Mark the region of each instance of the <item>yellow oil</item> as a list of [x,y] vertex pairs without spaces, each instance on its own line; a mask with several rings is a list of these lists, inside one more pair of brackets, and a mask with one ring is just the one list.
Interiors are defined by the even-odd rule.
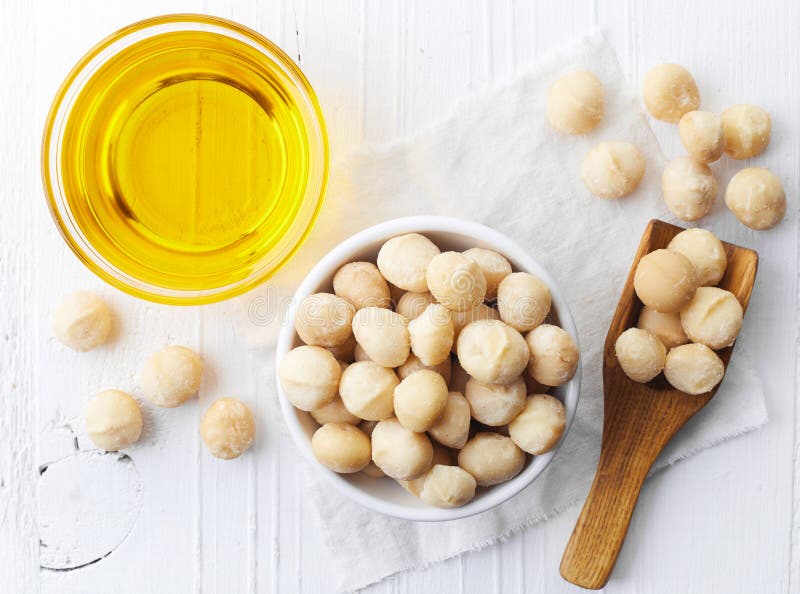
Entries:
[[66,121],[60,158],[63,188],[72,215],[91,245],[114,267],[140,281],[175,290],[206,290],[230,285],[248,277],[286,232],[300,207],[306,188],[309,164],[308,137],[287,75],[271,59],[244,42],[214,32],[167,32],[132,44],[105,62],[83,86]]

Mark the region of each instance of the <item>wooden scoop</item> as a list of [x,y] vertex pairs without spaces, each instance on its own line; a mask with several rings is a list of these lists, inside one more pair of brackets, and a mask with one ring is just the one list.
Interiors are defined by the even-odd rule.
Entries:
[[[603,377],[604,387],[604,423],[600,458],[593,484],[567,546],[560,567],[562,577],[573,584],[590,589],[601,589],[608,580],[624,540],[641,487],[655,459],[675,433],[714,396],[716,389],[701,395],[687,395],[671,387],[661,375],[647,384],[635,383],[622,372],[615,355],[615,342],[623,331],[636,325],[642,305],[634,292],[633,281],[635,270],[641,258],[653,250],[667,247],[672,238],[684,229],[653,219],[648,225],[641,240],[605,341]],[[726,274],[718,286],[733,293],[746,311],[754,284],[758,261],[757,252],[723,242],[728,260]],[[718,354],[727,367],[733,346],[720,350]]]

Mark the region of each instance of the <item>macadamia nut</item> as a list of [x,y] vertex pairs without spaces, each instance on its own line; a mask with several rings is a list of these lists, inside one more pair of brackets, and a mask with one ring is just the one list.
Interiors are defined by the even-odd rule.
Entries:
[[644,174],[645,168],[645,162],[644,157],[637,147],[627,142],[601,142],[588,153],[583,162],[581,170],[581,177],[586,187],[592,194],[601,198],[610,199],[620,198],[631,194],[639,184]]
[[432,444],[433,450],[433,454],[431,464],[428,470],[415,479],[407,480],[397,480],[397,483],[414,496],[419,497],[424,486],[427,475],[434,466],[438,465],[449,466],[453,463],[452,458],[448,449],[438,444]]
[[424,502],[437,507],[450,508],[463,506],[474,498],[477,483],[473,476],[458,466],[435,465],[427,474],[419,496]]
[[650,381],[660,374],[664,367],[666,355],[666,348],[654,334],[648,331],[637,328],[628,328],[617,339],[615,346],[616,357],[623,371],[631,380],[641,383],[645,383]]
[[201,421],[200,432],[202,438],[212,455],[222,459],[232,459],[238,457],[253,444],[255,433],[255,423],[253,415],[249,407],[239,400],[229,397],[225,397],[217,400],[207,409]]
[[426,279],[426,271],[431,260],[440,253],[440,249],[427,238],[417,233],[412,233],[390,239],[381,247],[377,257],[377,266],[385,279],[396,286],[407,291],[422,292],[428,291]]
[[491,300],[496,299],[499,283],[512,272],[512,267],[508,260],[496,251],[477,247],[466,250],[462,253],[477,263],[486,278],[487,286],[485,300]]
[[783,187],[779,179],[769,170],[762,168],[748,168],[740,171],[731,179],[726,189],[725,198],[726,205],[743,224],[755,230],[764,230],[772,228],[783,219],[786,211],[786,198]]
[[105,342],[110,333],[112,321],[110,309],[104,301],[92,293],[84,291],[79,291],[66,298],[54,311],[52,320],[53,324],[53,331],[57,339],[66,346],[76,351],[83,352],[89,351]]
[[496,433],[479,432],[459,451],[458,460],[458,465],[475,478],[478,485],[486,487],[508,481],[521,471],[525,463],[525,453],[508,437]]
[[412,353],[404,363],[395,369],[397,376],[401,381],[413,373],[422,369],[428,369],[433,371],[442,376],[446,383],[450,384],[452,363],[449,357],[438,364],[429,366],[423,364],[417,356]]
[[643,97],[646,108],[653,117],[659,120],[671,123],[678,123],[682,116],[689,112],[697,110],[700,104],[699,90],[691,74],[683,67],[677,64],[663,63],[653,67],[646,73],[643,88]]
[[749,159],[762,153],[767,147],[770,141],[771,133],[771,119],[768,113],[758,106],[742,104],[733,106],[723,112],[721,118],[726,140],[726,151],[733,159]]
[[362,472],[367,476],[375,479],[382,478],[386,476],[385,474],[374,462],[370,461],[368,465],[364,468]]
[[315,410],[310,411],[311,415],[318,424],[323,425],[330,423],[343,423],[357,425],[362,420],[348,411],[340,397],[338,397],[329,403]]
[[396,367],[402,364],[407,359],[410,352],[410,338],[408,328],[408,319],[388,309],[372,307],[366,307],[357,312],[353,319],[353,332],[359,345],[363,348],[366,354],[371,360],[384,367]]
[[469,324],[461,331],[457,345],[458,358],[461,365],[468,374],[484,383],[493,384],[507,384],[519,377],[528,363],[529,353],[525,340],[518,331],[499,320],[481,320]]
[[314,434],[311,441],[312,451],[319,462],[331,470],[338,473],[354,473],[365,469],[371,461],[371,445],[370,438],[363,432],[352,424],[342,423],[328,423],[319,428]]
[[685,114],[680,120],[678,127],[680,138],[689,155],[698,162],[709,163],[716,161],[722,156],[726,145],[726,140],[721,116],[712,112],[698,111],[692,111]]
[[372,456],[375,463],[387,476],[400,480],[412,480],[426,473],[431,465],[433,454],[433,447],[426,434],[414,432],[406,428],[395,418],[380,421],[373,431],[372,436]]
[[470,404],[460,392],[449,392],[446,405],[441,416],[428,430],[428,434],[439,443],[448,447],[459,449],[465,445],[469,435],[471,416]]
[[703,394],[713,389],[722,379],[725,371],[723,362],[710,348],[702,344],[686,344],[671,349],[667,355],[664,373],[667,380],[674,388],[687,394],[694,395]]
[[352,332],[352,324],[355,308],[350,302],[335,295],[327,293],[318,293],[307,296],[299,305],[295,319],[295,329],[300,337],[306,344],[324,347],[330,347],[339,345],[347,341]]
[[560,76],[548,89],[546,111],[547,119],[556,130],[566,134],[583,134],[587,133],[596,127],[602,119],[604,111],[604,91],[602,83],[593,73],[586,71],[577,71]]
[[528,333],[525,338],[530,352],[530,359],[528,367],[529,372],[536,381],[547,386],[560,386],[573,378],[577,370],[579,362],[579,350],[572,337],[563,329],[553,325],[543,324]]
[[436,303],[436,299],[428,291],[420,293],[410,291],[403,294],[397,303],[396,312],[410,320],[412,320],[419,316],[430,304]]
[[400,382],[393,370],[381,366],[371,361],[354,362],[343,372],[339,386],[339,391],[342,400],[348,411],[362,419],[376,421],[391,417],[393,413],[394,390]]
[[731,292],[715,287],[699,287],[693,298],[681,311],[680,315],[683,328],[687,335],[693,342],[702,343],[714,350],[724,348],[731,345],[737,337],[742,326],[743,318],[743,309],[737,298]]
[[501,319],[507,324],[521,332],[525,332],[534,328],[542,323],[549,313],[551,306],[551,296],[548,286],[533,274],[523,272],[509,274],[500,284],[497,295],[497,307]]
[[140,374],[140,383],[144,396],[155,405],[165,407],[177,407],[196,394],[200,387],[203,367],[202,358],[190,349],[182,346],[169,346],[152,355],[145,363]]
[[524,407],[527,392],[524,379],[520,377],[506,385],[485,384],[472,377],[467,383],[465,396],[469,404],[472,417],[482,424],[493,427],[505,425],[518,415]]
[[695,228],[685,230],[677,234],[670,242],[667,249],[683,254],[695,267],[698,284],[702,286],[712,286],[718,284],[723,278],[727,265],[727,258],[723,244],[714,234],[704,229]]
[[448,397],[448,388],[443,378],[438,374],[429,370],[420,370],[401,381],[394,391],[394,411],[398,421],[405,427],[416,432],[423,432],[428,430],[441,416],[445,408]]
[[430,262],[426,275],[428,288],[433,296],[443,305],[449,309],[459,311],[472,309],[482,302],[486,294],[487,282],[479,266],[475,261],[461,253],[455,252],[444,252],[434,257]]
[[458,337],[462,329],[467,325],[475,321],[488,319],[495,320],[500,320],[499,312],[495,309],[481,302],[474,308],[468,310],[451,312],[454,326],[454,339],[452,351],[456,351]]
[[680,318],[680,312],[666,313],[661,313],[648,306],[644,306],[641,311],[637,324],[638,328],[652,332],[663,344],[668,349],[687,343],[689,340],[682,328]]
[[693,265],[685,256],[677,252],[665,249],[658,249],[642,257],[636,269],[634,277],[634,288],[637,295],[644,304],[653,308],[662,313],[670,313],[678,311],[691,300],[697,288],[697,276]]
[[426,365],[436,365],[448,358],[453,344],[454,328],[450,310],[439,304],[432,304],[414,320],[409,322],[408,329],[410,337],[411,351]]
[[510,439],[522,450],[533,455],[541,455],[553,449],[563,435],[566,425],[566,417],[565,408],[561,401],[554,397],[546,394],[536,394],[528,397],[523,410],[508,426]]
[[666,165],[662,177],[662,194],[669,209],[678,218],[685,221],[695,221],[707,215],[711,210],[716,200],[717,192],[717,183],[712,171],[706,164],[695,161],[688,157],[678,157]]
[[335,274],[333,280],[334,293],[338,296],[347,300],[354,306],[356,310],[369,306],[384,308],[389,308],[391,301],[389,288],[387,282],[380,273],[376,265],[370,262],[351,262],[342,266]]
[[315,410],[333,401],[336,395],[342,370],[339,363],[330,352],[323,348],[314,346],[303,345],[293,349],[283,357],[278,367],[278,377],[285,396],[296,407],[305,411]]
[[86,410],[86,430],[90,439],[97,447],[107,451],[117,451],[128,447],[135,443],[141,436],[143,425],[142,415],[138,403],[127,393],[116,390],[106,390],[96,395],[88,404]]

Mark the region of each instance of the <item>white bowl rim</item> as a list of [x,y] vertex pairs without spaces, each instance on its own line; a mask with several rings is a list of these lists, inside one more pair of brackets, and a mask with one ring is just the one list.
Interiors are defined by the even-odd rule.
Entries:
[[564,433],[555,448],[545,454],[538,456],[510,481],[495,486],[478,498],[458,508],[415,508],[382,499],[368,493],[318,462],[312,451],[310,442],[297,419],[297,411],[285,396],[278,380],[277,368],[283,357],[292,347],[296,334],[293,323],[298,305],[307,296],[312,293],[347,260],[347,256],[372,243],[406,233],[449,233],[472,236],[482,243],[487,244],[519,264],[518,268],[533,273],[546,283],[550,289],[553,308],[558,312],[559,324],[579,346],[578,334],[571,312],[556,283],[548,271],[515,242],[505,235],[483,224],[453,217],[430,215],[419,215],[388,220],[365,229],[349,237],[330,250],[310,271],[296,291],[278,338],[275,361],[275,377],[281,410],[293,440],[302,454],[340,493],[370,510],[402,519],[417,521],[448,521],[471,516],[488,510],[508,500],[533,482],[549,464],[568,434],[576,413],[580,395],[581,369],[580,361],[574,378],[562,386],[565,390],[566,425]]

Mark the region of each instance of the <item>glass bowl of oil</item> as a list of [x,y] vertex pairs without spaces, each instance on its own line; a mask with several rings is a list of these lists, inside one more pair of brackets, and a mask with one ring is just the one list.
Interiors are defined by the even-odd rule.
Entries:
[[163,303],[194,304],[213,302],[240,294],[271,276],[289,260],[307,237],[320,210],[328,174],[328,143],[322,112],[313,90],[296,64],[273,43],[249,28],[223,19],[201,15],[169,15],[134,23],[98,43],[70,72],[54,99],[45,128],[42,153],[43,180],[50,208],[58,228],[73,251],[95,274],[131,295]]

